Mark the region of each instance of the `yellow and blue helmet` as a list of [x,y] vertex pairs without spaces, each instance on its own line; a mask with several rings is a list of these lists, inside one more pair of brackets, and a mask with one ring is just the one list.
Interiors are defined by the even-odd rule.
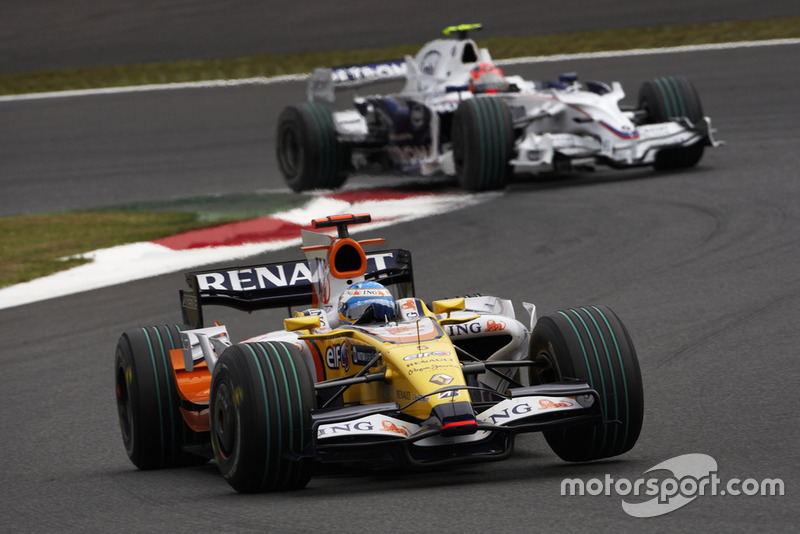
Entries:
[[388,322],[394,320],[396,316],[395,303],[390,291],[384,286],[376,282],[370,281],[362,281],[351,285],[340,297],[338,311],[339,320],[343,324],[353,324],[359,321],[363,323],[374,322]]

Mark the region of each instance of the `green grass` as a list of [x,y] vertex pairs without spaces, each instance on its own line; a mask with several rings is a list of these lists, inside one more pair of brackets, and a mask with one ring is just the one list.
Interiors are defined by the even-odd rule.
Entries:
[[92,261],[80,255],[95,250],[130,243],[152,240],[192,230],[210,227],[234,221],[251,219],[300,206],[308,200],[306,196],[290,194],[242,195],[198,197],[177,201],[146,202],[97,211],[83,211],[17,216],[0,217],[0,287],[25,282]]
[[[193,61],[107,66],[66,70],[0,74],[0,94],[11,94],[136,85],[224,79],[234,79],[307,73],[317,67],[364,63],[403,58],[406,54],[414,55],[423,43],[411,43],[407,45],[378,49],[356,50],[339,50],[309,54],[285,55],[264,55],[203,61]],[[480,31],[473,34],[480,46],[488,48],[495,59],[558,54],[655,47],[800,37],[800,17],[780,18],[692,25],[685,25],[547,35],[538,35],[480,39]]]
[[200,222],[193,213],[153,213],[129,211],[115,212],[87,212],[80,212],[4,217],[0,219],[0,287],[24,282],[85,263],[91,260],[75,256],[94,250],[129,243],[154,239],[208,226],[209,222]]

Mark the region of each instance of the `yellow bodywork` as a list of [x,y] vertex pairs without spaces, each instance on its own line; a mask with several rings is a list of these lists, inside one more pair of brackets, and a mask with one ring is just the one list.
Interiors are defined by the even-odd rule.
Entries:
[[[374,404],[394,401],[404,408],[403,413],[423,420],[429,417],[432,408],[438,404],[470,400],[468,389],[455,389],[451,386],[466,386],[460,363],[454,346],[440,325],[471,320],[473,317],[454,319],[440,318],[423,306],[425,315],[414,321],[376,327],[352,327],[338,328],[326,333],[299,336],[301,340],[311,342],[317,347],[324,366],[326,358],[330,361],[326,368],[326,379],[350,377],[363,370],[369,362],[362,358],[357,362],[353,361],[353,355],[358,352],[358,347],[372,347],[380,357],[367,372],[373,373],[385,371],[387,380],[359,384],[349,387],[343,396],[345,404]],[[463,309],[463,298],[461,306],[452,309]],[[447,390],[434,393],[443,388]]]

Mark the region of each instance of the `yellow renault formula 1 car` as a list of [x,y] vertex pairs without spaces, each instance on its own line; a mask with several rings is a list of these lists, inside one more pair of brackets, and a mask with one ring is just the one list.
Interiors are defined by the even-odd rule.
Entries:
[[[121,334],[115,356],[116,395],[123,440],[130,459],[140,470],[203,463],[213,458],[227,481],[240,493],[305,488],[317,464],[329,462],[419,466],[505,459],[512,453],[515,434],[542,431],[554,452],[566,461],[586,461],[619,455],[631,449],[639,436],[643,415],[642,381],[635,350],[623,322],[607,307],[587,306],[565,310],[537,319],[535,305],[523,303],[529,317],[523,322],[516,319],[512,302],[497,297],[479,296],[435,300],[429,305],[415,297],[410,252],[397,249],[366,254],[364,246],[382,243],[382,239],[353,240],[347,226],[370,221],[370,215],[343,215],[314,220],[312,230],[337,227],[337,236],[303,229],[303,248],[308,260],[188,273],[188,291],[180,291],[185,327],[170,325],[145,327]],[[234,344],[224,326],[203,327],[203,309],[209,305],[227,305],[245,311],[285,306],[291,311],[282,329]]]

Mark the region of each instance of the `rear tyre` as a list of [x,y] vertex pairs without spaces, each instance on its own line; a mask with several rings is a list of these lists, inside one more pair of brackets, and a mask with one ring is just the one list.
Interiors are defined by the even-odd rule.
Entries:
[[[694,124],[704,119],[702,105],[697,91],[692,83],[684,77],[664,77],[644,82],[640,88],[638,108],[646,112],[646,122],[651,124],[665,122],[681,117],[685,117]],[[659,150],[654,163],[655,169],[676,169],[692,167],[698,163],[702,157],[704,150],[704,141],[690,146]]]
[[543,317],[537,322],[531,337],[531,358],[539,364],[536,384],[571,379],[585,380],[600,396],[601,407],[607,423],[598,425],[581,425],[545,432],[545,437],[552,450],[562,459],[568,461],[587,461],[620,455],[634,447],[640,433],[643,417],[643,390],[640,370],[635,350],[626,328],[614,312],[605,307],[590,306],[563,311]]
[[195,433],[186,424],[179,410],[180,406],[169,351],[173,349],[182,347],[179,335],[181,329],[173,324],[141,328],[123,333],[118,342],[115,358],[115,376],[118,413],[123,441],[129,458],[140,469],[152,469],[194,465],[207,462],[208,458],[185,452],[183,448],[185,444],[198,441]]
[[307,102],[299,105],[286,107],[280,115],[277,130],[277,157],[280,169],[288,185],[293,191],[298,192],[315,189],[328,189],[341,187],[346,178],[347,151],[339,141],[329,105],[318,102]]
[[451,132],[454,160],[457,178],[462,188],[472,191],[481,191],[503,189],[512,171],[509,163],[513,156],[514,136],[512,117],[507,105],[502,100],[495,98],[475,98],[461,103],[454,114]]
[[310,454],[312,442],[311,421],[311,410],[315,408],[315,396],[312,378],[298,349],[293,344],[276,342],[237,344],[225,350],[215,365],[210,392],[210,413],[211,439],[217,464],[224,477],[237,492],[247,493],[299,489],[306,486],[312,476],[313,458]]

